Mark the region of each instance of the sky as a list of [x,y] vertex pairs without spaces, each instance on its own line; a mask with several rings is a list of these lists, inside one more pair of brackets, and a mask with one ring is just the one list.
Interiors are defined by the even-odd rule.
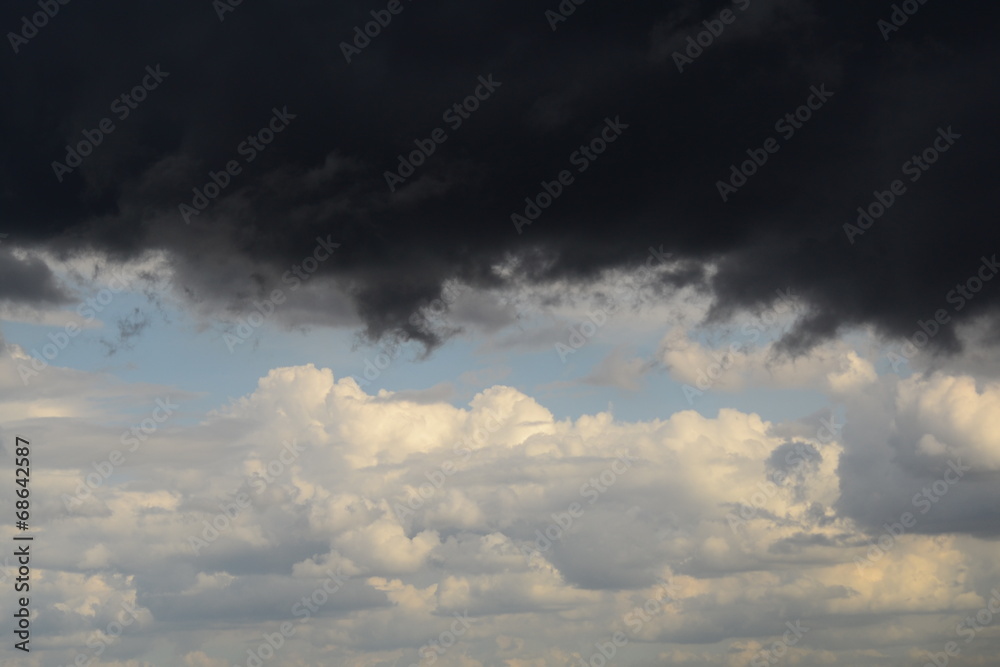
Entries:
[[1000,648],[1000,244],[992,196],[998,176],[997,7],[983,3],[768,0],[369,2],[186,0],[171,3],[32,1],[0,9],[8,51],[0,57],[6,100],[0,110],[0,505],[10,509],[0,564],[1,666],[256,667],[549,667],[978,666],[995,664]]

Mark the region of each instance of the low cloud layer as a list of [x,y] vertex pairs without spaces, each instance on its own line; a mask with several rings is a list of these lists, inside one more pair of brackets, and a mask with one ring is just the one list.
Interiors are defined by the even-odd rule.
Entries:
[[[988,434],[1000,389],[960,376],[876,380],[831,391],[831,410],[780,424],[728,408],[709,418],[688,410],[649,422],[621,422],[607,412],[561,422],[529,395],[499,384],[481,392],[465,407],[366,393],[354,381],[311,366],[274,369],[251,394],[201,416],[186,414],[183,397],[156,386],[131,401],[139,412],[114,429],[80,416],[72,398],[53,398],[45,415],[9,420],[5,429],[29,429],[40,443],[36,484],[48,492],[38,508],[47,525],[36,598],[38,632],[62,638],[20,665],[64,664],[128,601],[138,620],[107,646],[107,664],[238,664],[285,621],[296,629],[279,653],[280,664],[410,664],[455,623],[462,638],[440,656],[441,664],[489,665],[530,655],[546,664],[579,664],[616,632],[624,633],[629,661],[676,661],[710,665],[748,664],[782,637],[788,622],[809,628],[788,654],[798,664],[899,664],[907,650],[953,640],[955,623],[984,606],[999,577],[995,556],[996,467]],[[988,656],[996,646],[989,630],[964,655]],[[10,387],[17,379],[10,357],[0,371]],[[910,499],[924,487],[938,498],[931,504]],[[53,387],[65,381],[52,369],[43,380]],[[630,612],[651,600],[645,620]],[[110,465],[115,449],[126,461]]]

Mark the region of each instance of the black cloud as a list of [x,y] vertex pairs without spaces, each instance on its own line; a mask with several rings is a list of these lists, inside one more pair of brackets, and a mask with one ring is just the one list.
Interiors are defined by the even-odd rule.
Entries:
[[[1000,251],[992,199],[996,177],[999,48],[991,29],[998,9],[989,4],[926,4],[886,41],[876,24],[891,14],[891,3],[756,0],[681,74],[670,55],[731,4],[716,2],[584,3],[553,32],[544,13],[558,2],[402,2],[403,9],[348,65],[339,46],[387,3],[245,2],[219,20],[211,2],[139,3],[110,0],[98,6],[67,4],[28,43],[0,58],[8,101],[0,111],[5,136],[0,151],[0,207],[11,235],[67,254],[91,247],[125,258],[149,249],[165,249],[186,267],[182,288],[212,292],[217,257],[238,255],[280,270],[308,255],[318,235],[342,243],[337,258],[319,269],[348,285],[372,336],[404,330],[434,345],[438,337],[408,321],[415,307],[439,295],[443,279],[457,277],[484,286],[501,282],[487,268],[511,254],[523,254],[525,278],[540,281],[563,277],[587,280],[606,268],[639,263],[651,244],[694,263],[717,262],[718,274],[689,270],[671,281],[699,285],[717,298],[713,318],[769,302],[777,289],[791,288],[805,299],[810,311],[784,343],[801,350],[847,326],[870,324],[886,335],[907,335],[944,303],[946,292],[973,275],[983,257]],[[520,235],[509,218],[569,165],[569,154],[598,134],[607,118],[620,118],[629,128]],[[187,226],[177,210],[237,153],[240,143],[284,107],[297,118]],[[775,121],[806,102],[811,86],[825,85],[834,95],[724,204],[715,184],[775,132]],[[393,194],[382,174],[440,126],[449,139]],[[850,243],[842,227],[895,179],[906,180],[907,191],[870,229]],[[58,183],[51,164],[108,116],[117,126],[79,167]],[[933,142],[940,126],[963,136],[917,183],[901,174],[901,164]],[[454,132],[442,119],[442,112],[475,91],[478,77],[492,74],[502,85]],[[112,116],[111,102],[141,82],[149,65],[170,73],[124,121]],[[7,298],[58,298],[44,278],[34,283],[14,278],[0,286]],[[986,286],[957,316],[997,315],[999,283]],[[14,31],[28,5],[3,9],[2,25]],[[951,326],[933,340],[944,349],[957,347]]]

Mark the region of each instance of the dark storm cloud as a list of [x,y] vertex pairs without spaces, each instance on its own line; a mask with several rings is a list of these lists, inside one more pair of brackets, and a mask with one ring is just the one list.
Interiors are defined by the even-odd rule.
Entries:
[[[52,272],[44,262],[35,258],[19,258],[8,248],[0,247],[0,302],[6,301],[16,303],[39,303],[56,305],[70,302],[70,297],[58,285]],[[1,244],[7,235],[3,233],[0,237]]]
[[[347,64],[340,46],[386,2],[241,4],[220,21],[208,0],[152,4],[116,1],[67,5],[27,42],[0,59],[9,99],[0,112],[6,137],[0,152],[1,204],[9,230],[67,253],[89,246],[126,258],[146,249],[168,249],[184,269],[181,287],[203,295],[223,283],[219,259],[240,256],[281,271],[310,252],[318,235],[342,243],[336,259],[319,268],[349,287],[371,335],[404,330],[433,344],[437,336],[408,321],[415,308],[439,295],[442,281],[455,276],[484,287],[501,282],[488,268],[511,254],[524,253],[523,272],[532,280],[593,278],[604,268],[639,264],[652,244],[687,262],[718,261],[717,275],[691,270],[683,278],[715,294],[714,318],[767,303],[779,287],[803,295],[811,309],[784,343],[800,350],[848,325],[874,324],[885,334],[907,335],[944,303],[946,294],[1000,248],[990,194],[995,188],[998,47],[990,30],[997,10],[992,5],[927,3],[886,41],[876,24],[892,14],[891,3],[785,1],[584,3],[552,32],[544,13],[558,2],[402,2],[402,11]],[[449,137],[393,194],[382,175],[438,127]],[[772,136],[781,148],[724,203],[715,184]],[[242,166],[216,199],[187,225],[177,209],[233,159]],[[51,165],[107,117],[116,127],[60,184]],[[852,244],[843,227],[899,178],[908,190]],[[728,7],[736,19],[680,73],[672,54]],[[962,136],[916,183],[901,172],[902,164],[934,141],[940,126]],[[520,235],[510,218],[568,168],[575,179]],[[609,117],[629,126],[580,174],[570,154],[600,134]],[[295,118],[248,164],[238,146],[285,108]],[[455,130],[441,115],[491,75],[500,83]],[[774,122],[806,103],[812,88],[833,92],[792,137],[782,138]],[[997,313],[999,284],[988,284],[956,317]],[[112,101],[146,81],[146,97],[121,120]],[[15,30],[26,6],[4,10],[0,25]],[[30,299],[31,284],[13,281],[0,288]],[[933,343],[954,348],[954,328],[948,326]]]

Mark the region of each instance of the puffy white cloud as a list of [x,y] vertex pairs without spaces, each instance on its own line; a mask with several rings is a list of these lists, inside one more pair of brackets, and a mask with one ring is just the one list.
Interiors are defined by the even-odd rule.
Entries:
[[959,456],[978,470],[1000,471],[1000,382],[978,382],[971,376],[951,376],[938,373],[927,377],[915,375],[899,383],[897,402],[896,430],[903,446],[913,448],[919,455],[939,460]]
[[[619,631],[629,640],[620,650],[622,663],[663,660],[695,665],[748,664],[798,619],[812,629],[783,659],[800,664],[880,664],[903,643],[941,644],[953,637],[956,621],[980,608],[1000,578],[996,543],[978,538],[984,519],[965,494],[981,483],[969,474],[942,499],[958,537],[942,536],[923,515],[916,527],[880,541],[880,524],[897,520],[928,469],[910,463],[951,454],[966,456],[980,476],[994,473],[997,387],[961,377],[874,378],[866,360],[835,347],[783,372],[782,381],[818,384],[847,402],[847,427],[829,430],[809,419],[780,424],[728,408],[711,417],[688,410],[650,421],[622,422],[605,412],[561,421],[533,398],[511,387],[492,386],[463,406],[381,392],[369,395],[353,381],[313,366],[274,369],[253,392],[195,420],[166,424],[80,503],[67,507],[57,498],[72,493],[119,442],[122,428],[90,423],[81,411],[108,394],[85,398],[75,407],[11,422],[11,427],[42,430],[51,452],[37,461],[36,483],[48,496],[37,600],[39,633],[60,632],[41,664],[64,664],[110,621],[124,600],[135,606],[140,621],[109,646],[104,660],[198,667],[239,662],[286,621],[295,628],[277,655],[281,664],[405,665],[431,655],[442,665],[578,665]],[[989,654],[994,642],[985,634],[965,655]],[[879,492],[888,500],[865,515],[866,494]],[[165,388],[145,387],[146,398]]]
[[843,341],[835,341],[821,345],[801,356],[796,357],[778,350],[774,341],[756,344],[764,330],[757,325],[720,347],[708,347],[690,337],[690,333],[680,328],[671,329],[660,343],[659,358],[675,379],[703,392],[712,389],[736,391],[751,387],[774,387],[785,388],[812,387],[824,390],[835,396],[846,396],[875,381],[878,377],[872,362],[860,356],[855,349]]

